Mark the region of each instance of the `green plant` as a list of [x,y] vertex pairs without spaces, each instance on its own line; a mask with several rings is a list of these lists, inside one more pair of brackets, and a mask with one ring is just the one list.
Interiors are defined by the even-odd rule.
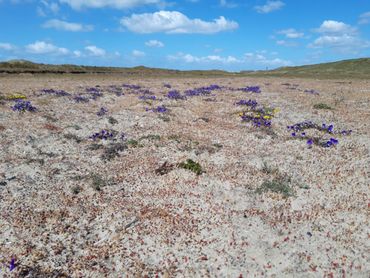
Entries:
[[271,180],[265,180],[261,185],[256,191],[257,193],[261,193],[269,191],[272,192],[276,193],[281,194],[286,198],[294,195],[294,192],[290,185],[291,183],[291,179],[289,176],[283,175],[278,175],[278,176]]
[[188,158],[186,162],[182,162],[178,164],[178,167],[181,168],[189,170],[193,172],[197,175],[202,175],[200,174],[204,173],[200,164]]
[[328,105],[324,103],[316,103],[318,104],[314,104],[313,107],[315,109],[319,109],[332,110],[333,108]]

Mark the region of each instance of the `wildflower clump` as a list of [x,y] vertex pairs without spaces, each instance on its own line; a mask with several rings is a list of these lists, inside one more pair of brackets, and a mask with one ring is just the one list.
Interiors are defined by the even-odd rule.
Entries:
[[273,108],[269,107],[259,106],[256,100],[240,100],[240,101],[236,103],[236,105],[245,106],[249,107],[244,111],[239,113],[240,118],[241,116],[242,122],[247,122],[251,123],[254,127],[262,127],[267,128],[271,127],[272,121],[275,115],[279,110],[277,108]]
[[176,90],[172,90],[168,92],[167,97],[167,98],[176,100],[185,99],[185,96],[181,95],[182,94],[178,91]]
[[[338,144],[339,140],[333,137],[334,135],[338,136],[345,135],[350,135],[352,132],[352,130],[342,130],[338,131],[334,130],[334,125],[332,124],[328,125],[324,123],[321,125],[315,123],[311,121],[306,121],[298,123],[291,126],[287,126],[287,129],[291,132],[291,136],[297,139],[306,140],[307,145],[312,148],[312,145],[316,145],[327,148],[332,147]],[[309,130],[317,130],[315,131],[320,133],[317,135],[307,134]]]
[[101,117],[102,116],[103,116],[108,113],[108,111],[105,107],[101,107],[101,108],[97,113],[97,115]]
[[[90,139],[94,140],[94,141],[99,139],[100,140],[115,140],[118,134],[118,132],[113,130],[110,130],[104,129],[100,131],[96,133],[95,133],[89,137]],[[121,137],[121,139],[125,138],[125,136],[122,132]]]
[[158,107],[152,109],[146,108],[146,111],[151,111],[157,113],[164,113],[168,112],[168,109],[163,105],[159,106],[156,106]]
[[203,96],[208,95],[212,93],[212,91],[216,90],[220,90],[222,89],[219,85],[213,84],[205,87],[201,87],[193,89],[186,90],[184,93],[185,95],[189,97],[198,96]]
[[261,90],[259,86],[245,86],[247,87],[238,88],[237,90],[250,93],[261,93]]
[[27,111],[34,112],[36,111],[36,107],[33,106],[30,101],[18,100],[16,100],[16,102],[12,108],[13,111],[23,112]]

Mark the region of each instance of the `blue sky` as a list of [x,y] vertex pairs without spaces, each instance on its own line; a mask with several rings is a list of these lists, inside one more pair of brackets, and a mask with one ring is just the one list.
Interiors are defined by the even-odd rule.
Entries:
[[89,65],[122,66],[132,66],[143,65],[153,67],[180,69],[223,69],[231,71],[273,68],[282,66],[307,64],[370,56],[370,0],[182,0],[40,0],[0,0],[0,60],[19,59],[27,59],[37,62],[57,64],[65,63]]

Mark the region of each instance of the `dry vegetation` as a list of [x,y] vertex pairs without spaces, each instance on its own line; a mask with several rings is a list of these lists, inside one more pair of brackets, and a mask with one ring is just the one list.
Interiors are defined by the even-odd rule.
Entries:
[[[98,76],[13,76],[0,78],[0,277],[157,277],[294,277],[370,277],[369,253],[370,109],[370,81],[322,81],[303,79],[262,78],[178,79],[130,79]],[[309,147],[305,141],[290,136],[287,126],[307,120],[331,124],[338,130],[354,130],[350,136],[338,136],[339,143],[328,148],[315,145]],[[234,104],[240,100],[250,100],[281,110],[273,117],[271,128],[259,128],[242,121],[238,114],[245,108]],[[165,97],[170,90],[183,91],[216,83],[223,88],[207,95],[175,100]],[[16,94],[23,95],[37,109],[33,112],[18,112],[11,109]],[[235,90],[243,86],[261,86],[262,93],[251,93]],[[71,95],[44,93],[42,89],[63,90]],[[100,95],[85,92],[90,87],[97,87]],[[122,84],[140,85],[141,90],[121,86]],[[326,104],[330,109],[316,109],[318,104]],[[143,95],[155,95],[156,99],[138,98]],[[309,93],[304,90],[314,90],[319,93]]]

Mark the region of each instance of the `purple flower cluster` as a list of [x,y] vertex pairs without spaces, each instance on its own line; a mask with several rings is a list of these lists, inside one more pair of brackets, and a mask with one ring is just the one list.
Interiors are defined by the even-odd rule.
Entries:
[[103,94],[100,90],[100,89],[96,87],[92,87],[90,88],[86,88],[86,92],[90,94],[90,98],[94,100],[97,100],[98,98],[103,96]]
[[47,89],[42,89],[41,92],[46,94],[50,94],[58,96],[70,96],[71,94],[63,90]]
[[154,95],[143,95],[138,97],[140,98],[138,99],[143,100],[156,100],[156,96]]
[[153,109],[146,108],[146,111],[151,111],[157,113],[164,113],[168,112],[168,110],[164,105],[160,105],[162,106],[159,106]]
[[94,140],[95,141],[97,139],[105,140],[109,139],[113,139],[114,135],[111,131],[107,130],[102,130],[99,132],[95,133],[91,136],[89,138]]
[[259,117],[252,115],[243,114],[241,117],[243,122],[250,122],[256,127],[271,127],[272,121],[267,119],[264,119],[262,114]]
[[253,109],[255,109],[256,108],[258,104],[256,100],[252,100],[250,98],[247,102],[247,100],[241,100],[235,103],[236,105],[249,106]]
[[177,100],[181,99],[185,99],[185,96],[181,95],[182,94],[178,91],[176,90],[172,90],[168,92],[167,97],[168,98]]
[[185,91],[184,94],[189,97],[196,96],[202,96],[211,94],[211,92],[215,90],[219,90],[223,89],[218,85],[214,84],[204,87],[202,87],[191,89]]
[[98,113],[97,111],[97,115],[100,116],[104,116],[108,111],[106,108],[102,107],[101,107],[99,111]]
[[245,92],[257,93],[261,93],[261,90],[259,86],[245,86],[247,87],[238,88],[237,90]]
[[350,130],[334,131],[334,125],[332,124],[328,125],[324,123],[321,125],[315,123],[311,121],[306,121],[304,122],[298,123],[291,126],[287,126],[288,130],[292,131],[291,136],[296,138],[307,139],[307,144],[310,148],[314,144],[319,145],[323,147],[330,147],[338,144],[340,141],[332,137],[328,140],[323,140],[320,138],[307,137],[305,130],[310,129],[315,129],[322,132],[329,134],[345,135],[349,135],[353,132]]
[[108,92],[116,94],[116,96],[120,96],[124,95],[122,91],[122,88],[120,86],[114,85],[110,85],[107,89]]
[[13,107],[12,105],[12,110],[15,111],[23,112],[27,111],[34,112],[37,110],[31,103],[30,101],[18,100],[17,99]]
[[89,98],[88,98],[84,96],[78,95],[72,98],[78,103],[84,103],[89,102]]

